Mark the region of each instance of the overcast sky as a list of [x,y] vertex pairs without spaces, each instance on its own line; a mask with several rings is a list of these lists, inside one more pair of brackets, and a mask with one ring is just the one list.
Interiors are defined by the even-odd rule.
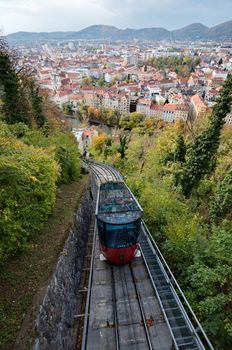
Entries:
[[157,27],[161,26],[171,30],[176,29],[194,22],[200,22],[208,26],[212,26],[228,20],[232,20],[232,0],[0,0],[0,28],[4,34],[19,31],[74,31],[82,29],[93,24],[102,24],[113,25],[122,28],[128,28]]

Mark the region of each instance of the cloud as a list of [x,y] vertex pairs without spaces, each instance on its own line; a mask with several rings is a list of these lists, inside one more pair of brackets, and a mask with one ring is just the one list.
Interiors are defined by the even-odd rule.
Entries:
[[194,22],[199,22],[211,26],[230,19],[232,11],[232,1],[230,0],[195,0],[0,0],[0,27],[3,26],[5,33],[22,30],[29,31],[50,31],[79,30],[87,26],[94,24],[105,24],[114,25],[120,28],[124,28],[128,27],[135,28],[161,26],[171,29],[175,29]]
[[28,12],[35,12],[39,10],[39,3],[37,4],[36,0],[33,4],[33,2],[28,0],[27,1],[15,0],[7,0],[9,1],[4,0],[0,0],[0,7],[1,13],[3,12],[7,13],[11,12],[12,13],[18,13],[18,11],[21,11],[25,13]]

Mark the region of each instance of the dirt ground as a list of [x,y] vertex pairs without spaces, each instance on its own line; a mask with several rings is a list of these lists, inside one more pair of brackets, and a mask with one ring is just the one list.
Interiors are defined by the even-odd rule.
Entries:
[[[4,350],[17,349],[14,346],[17,336],[20,332],[20,341],[27,340],[28,335],[33,335],[33,323],[39,303],[44,293],[48,281],[56,265],[57,259],[63,248],[65,240],[67,239],[69,231],[73,224],[74,220],[74,213],[76,212],[84,191],[87,185],[88,177],[86,176],[78,181],[68,185],[62,185],[58,190],[56,203],[54,211],[41,232],[31,239],[26,250],[18,256],[1,266],[0,277],[0,349]],[[27,350],[27,347],[24,348],[20,346],[21,349]]]

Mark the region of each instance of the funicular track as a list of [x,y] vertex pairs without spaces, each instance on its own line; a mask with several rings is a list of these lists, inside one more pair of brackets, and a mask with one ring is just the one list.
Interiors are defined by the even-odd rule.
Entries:
[[[213,349],[211,344],[164,259],[161,253],[152,238],[145,224],[143,222],[140,238],[141,257],[133,260],[131,264],[118,266],[111,265],[104,261],[100,261],[100,254],[95,224],[87,299],[86,301],[85,318],[81,350],[96,350],[113,349],[119,350],[139,349],[143,350],[150,349],[167,350],[178,349],[182,350]],[[92,176],[93,191],[97,195],[99,184],[110,181],[123,181],[122,177],[112,166],[92,161],[89,165]]]

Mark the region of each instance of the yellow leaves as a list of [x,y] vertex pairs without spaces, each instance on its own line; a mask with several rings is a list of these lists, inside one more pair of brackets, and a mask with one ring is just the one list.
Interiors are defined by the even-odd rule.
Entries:
[[154,119],[150,118],[146,118],[145,121],[145,127],[148,129],[152,128],[155,124],[155,123]]
[[92,143],[93,147],[95,147],[97,149],[102,149],[103,146],[107,138],[107,135],[104,133],[101,134],[97,136],[94,136],[93,139]]
[[121,154],[117,152],[116,154],[110,155],[107,156],[107,163],[114,164],[114,166],[119,165],[120,165],[122,160],[121,158]]
[[29,177],[31,181],[35,183],[36,182],[38,182],[38,180],[35,176],[31,176]]
[[157,123],[157,128],[161,130],[165,128],[164,127],[166,126],[166,123],[163,121],[162,120],[158,120]]
[[95,108],[90,106],[89,108],[88,106],[88,115],[94,115],[95,113]]
[[142,188],[141,203],[145,211],[148,221],[153,221],[157,229],[164,232],[166,237],[173,242],[178,242],[179,246],[186,241],[195,237],[199,229],[199,224],[200,220],[198,216],[190,213],[186,203],[181,201],[176,193],[172,191],[170,186],[162,179],[153,179],[153,184],[144,182],[145,184]]
[[113,116],[114,113],[113,110],[109,110],[108,115],[109,118]]
[[91,107],[88,107],[87,113],[89,118],[92,119],[90,118],[95,119],[99,119],[101,116],[101,111],[99,109],[89,106]]

